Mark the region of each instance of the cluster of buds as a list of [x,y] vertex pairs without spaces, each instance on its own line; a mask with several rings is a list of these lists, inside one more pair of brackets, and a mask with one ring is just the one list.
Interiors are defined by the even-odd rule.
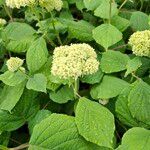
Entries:
[[6,5],[11,8],[17,8],[20,9],[18,8],[28,6],[35,3],[35,0],[6,0]]
[[6,64],[8,68],[9,71],[14,72],[20,70],[23,72],[25,72],[25,68],[22,67],[22,66],[24,62],[23,60],[17,57],[12,57],[8,60],[7,60]]
[[0,18],[0,26],[3,26],[7,23],[5,19]]
[[58,76],[60,78],[65,79],[69,79],[71,78],[76,80],[79,77],[86,75],[92,74],[98,71],[99,67],[99,63],[97,60],[97,55],[93,48],[90,45],[86,44],[73,44],[69,46],[62,46],[55,48],[53,58],[51,72],[54,76]]
[[146,30],[144,31],[138,31],[131,35],[130,40],[129,38],[129,43],[132,47],[132,50],[135,55],[140,56],[146,56],[150,57],[150,30]]
[[62,8],[63,4],[62,0],[39,0],[39,4],[42,8],[43,7],[47,9],[47,11],[51,11],[55,10],[60,11]]

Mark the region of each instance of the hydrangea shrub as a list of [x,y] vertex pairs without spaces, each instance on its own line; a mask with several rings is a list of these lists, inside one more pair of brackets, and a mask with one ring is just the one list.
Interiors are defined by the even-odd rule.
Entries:
[[34,150],[133,150],[148,150],[150,146],[150,45],[150,2],[146,0],[63,0],[1,0],[0,5],[0,72],[0,149],[5,150],[19,150],[23,149]]

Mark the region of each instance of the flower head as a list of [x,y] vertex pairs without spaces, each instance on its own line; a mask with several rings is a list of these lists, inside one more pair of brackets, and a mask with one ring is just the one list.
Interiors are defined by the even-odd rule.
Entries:
[[5,19],[0,18],[0,26],[2,26],[6,24],[7,23]]
[[150,57],[150,30],[146,30],[144,31],[138,31],[131,35],[130,40],[129,38],[129,43],[132,47],[132,50],[135,55],[140,56],[146,56]]
[[24,61],[21,59],[17,57],[12,57],[8,60],[7,60],[6,64],[8,68],[9,71],[14,72],[18,70],[20,67],[21,69],[24,68],[20,66],[22,66]]
[[48,11],[53,11],[54,9],[58,11],[60,11],[62,8],[63,4],[62,0],[39,0],[39,3],[41,7],[45,7]]
[[20,7],[24,7],[30,5],[30,4],[34,4],[35,2],[35,0],[6,0],[6,5],[11,8],[18,8],[19,10]]
[[64,79],[68,79],[71,78],[76,79],[81,76],[85,75],[92,74],[98,71],[99,63],[97,60],[97,56],[94,50],[90,45],[86,44],[73,44],[69,46],[62,46],[55,48],[54,52],[52,65],[51,72],[54,76],[57,76]]

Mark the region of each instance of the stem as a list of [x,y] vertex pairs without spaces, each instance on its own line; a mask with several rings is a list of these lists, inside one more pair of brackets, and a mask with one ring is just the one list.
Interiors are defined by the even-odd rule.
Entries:
[[7,6],[4,4],[4,9],[6,13],[9,17],[11,21],[12,23],[13,21],[13,19],[9,10]]
[[144,2],[142,1],[144,0],[140,0],[141,4],[140,11],[142,11]]
[[60,45],[63,45],[61,39],[59,35],[59,33],[56,29],[55,27],[53,14],[50,12],[52,20],[52,25],[54,29],[57,39]]
[[7,149],[10,150],[19,150],[24,149],[29,147],[29,145],[30,144],[27,143],[23,144],[17,147]]
[[142,79],[138,77],[138,75],[137,77],[133,71],[132,76],[134,77],[138,80],[140,80]]
[[78,94],[79,86],[79,79],[76,79],[74,83],[74,95],[75,99],[78,99],[78,96],[80,98],[82,97]]
[[125,5],[128,0],[124,0],[124,1],[119,8],[119,12],[121,9],[121,8]]
[[111,24],[111,18],[112,6],[113,1],[111,0],[110,0],[109,4],[110,3],[109,16],[109,24]]

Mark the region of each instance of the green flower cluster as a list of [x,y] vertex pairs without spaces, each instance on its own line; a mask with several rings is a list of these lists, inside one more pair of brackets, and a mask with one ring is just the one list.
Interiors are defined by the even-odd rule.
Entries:
[[18,8],[19,10],[20,7],[24,7],[30,5],[30,4],[34,4],[35,2],[35,0],[6,0],[6,5],[11,8]]
[[17,57],[12,57],[8,60],[7,60],[6,64],[8,68],[9,71],[14,72],[20,69],[21,71],[25,72],[25,69],[22,67],[20,66],[22,66],[24,61],[21,59]]
[[54,76],[57,76],[63,79],[67,79],[71,78],[76,80],[79,77],[86,75],[92,74],[98,71],[99,66],[99,62],[97,60],[97,56],[94,50],[90,45],[86,44],[82,43],[84,44],[73,44],[69,46],[62,46],[55,48],[54,52],[52,65],[51,72]]
[[132,35],[131,36],[129,40],[129,44],[132,46],[132,50],[135,55],[140,56],[146,56],[150,57],[150,30],[147,30],[143,31],[138,31],[136,32]]
[[60,11],[62,8],[63,4],[62,0],[39,0],[39,4],[42,8],[43,7],[47,9],[47,11],[51,11],[55,10]]

